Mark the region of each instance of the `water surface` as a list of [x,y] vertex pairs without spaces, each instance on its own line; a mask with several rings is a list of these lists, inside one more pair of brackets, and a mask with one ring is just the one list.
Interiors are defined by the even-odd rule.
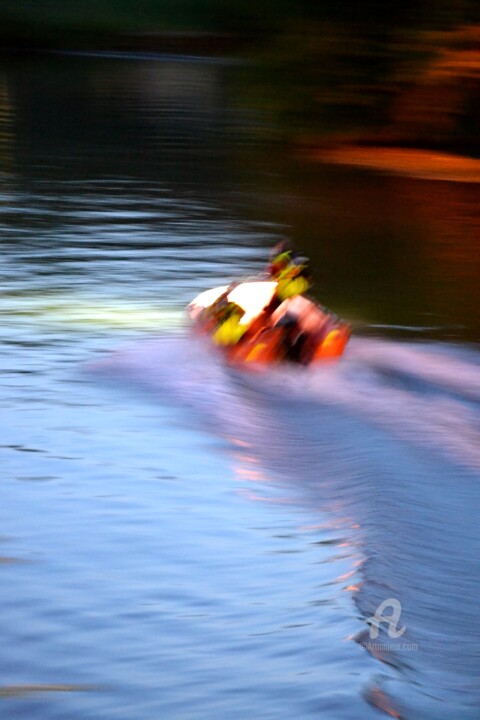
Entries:
[[[1,251],[1,416],[2,518],[0,558],[3,643],[0,711],[10,718],[159,718],[323,718],[361,720],[388,715],[416,720],[477,718],[480,626],[477,613],[480,389],[478,341],[478,188],[291,163],[259,141],[253,129],[269,120],[243,110],[232,91],[235,66],[186,58],[149,60],[61,56],[3,60],[0,73]],[[310,254],[320,298],[354,322],[355,336],[341,365],[312,371],[285,368],[268,375],[246,375],[227,368],[203,345],[190,340],[182,309],[199,290],[260,271],[272,244],[285,236],[294,239]],[[388,597],[400,601],[404,636],[392,640],[384,623],[376,643],[369,636],[367,620]]]

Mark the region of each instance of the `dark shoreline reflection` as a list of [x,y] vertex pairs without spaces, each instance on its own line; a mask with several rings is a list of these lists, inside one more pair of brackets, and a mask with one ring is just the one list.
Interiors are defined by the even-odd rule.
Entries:
[[[28,243],[40,230],[43,246],[64,246],[66,230],[70,241],[82,254],[94,239],[95,226],[119,230],[118,247],[131,235],[138,235],[136,247],[157,243],[156,231],[167,226],[171,218],[178,229],[183,208],[176,200],[182,197],[192,228],[192,210],[198,205],[199,244],[208,243],[208,214],[222,211],[258,230],[258,246],[269,245],[264,232],[292,238],[311,258],[317,282],[314,292],[324,303],[358,323],[388,326],[390,334],[412,327],[415,335],[454,340],[480,340],[479,186],[383,176],[367,171],[310,164],[292,157],[291,149],[261,141],[261,128],[269,119],[252,108],[242,108],[236,66],[221,62],[199,62],[187,58],[148,60],[51,55],[2,59],[0,156],[5,179],[0,218],[6,237],[17,244]],[[109,239],[109,249],[115,250],[115,240]],[[232,267],[231,273],[238,276],[239,268]]]

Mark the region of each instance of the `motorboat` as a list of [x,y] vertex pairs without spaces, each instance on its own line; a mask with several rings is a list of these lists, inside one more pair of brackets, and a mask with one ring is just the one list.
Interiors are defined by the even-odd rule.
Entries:
[[[351,332],[350,325],[319,304],[309,296],[302,294],[287,298],[282,302],[276,299],[277,282],[269,279],[244,282],[212,288],[201,293],[191,301],[187,308],[194,330],[201,334],[208,336],[230,362],[263,364],[290,362],[307,365],[336,360],[342,356]],[[219,331],[226,316],[230,324],[229,335],[225,337]]]

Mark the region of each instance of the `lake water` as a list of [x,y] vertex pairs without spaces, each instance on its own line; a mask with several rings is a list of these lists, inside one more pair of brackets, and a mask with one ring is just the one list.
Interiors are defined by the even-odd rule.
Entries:
[[[180,58],[53,56],[4,58],[0,66],[1,424],[0,620],[2,627],[0,717],[10,719],[261,720],[305,719],[368,720],[388,715],[409,720],[472,720],[480,717],[479,508],[480,494],[479,187],[427,182],[299,162],[264,141],[270,120],[241,102],[235,64]],[[199,290],[262,270],[272,244],[287,236],[311,256],[318,298],[354,323],[355,334],[340,365],[312,370],[289,367],[260,375],[232,371],[189,335],[182,309]],[[386,601],[377,638],[369,620]]]

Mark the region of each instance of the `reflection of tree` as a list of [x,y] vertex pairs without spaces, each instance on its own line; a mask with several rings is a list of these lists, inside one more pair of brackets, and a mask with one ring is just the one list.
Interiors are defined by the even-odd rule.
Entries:
[[11,168],[13,161],[13,143],[14,139],[13,128],[14,112],[10,94],[6,78],[0,73],[0,170],[4,172]]
[[246,54],[256,62],[246,82],[240,84],[238,104],[267,111],[269,120],[250,131],[295,139],[321,135],[341,137],[347,133],[365,141],[375,136],[384,142],[480,151],[479,133],[480,5],[477,0],[391,0],[346,0],[340,4],[337,0],[263,0],[260,4],[245,0],[130,0],[87,0],[80,4],[74,0],[49,0],[47,14],[44,2],[3,0],[0,10],[0,34],[5,42],[68,47],[122,47],[166,51],[215,53],[221,50]]
[[448,149],[476,154],[480,152],[479,120],[480,112],[480,24],[449,30],[429,31],[418,28],[371,28],[350,24],[313,22],[292,27],[261,53],[261,73],[255,74],[256,83],[250,85],[250,102],[264,105],[277,119],[277,127],[285,137],[308,141],[312,136],[317,143],[319,135],[331,140],[354,139],[358,141]]

